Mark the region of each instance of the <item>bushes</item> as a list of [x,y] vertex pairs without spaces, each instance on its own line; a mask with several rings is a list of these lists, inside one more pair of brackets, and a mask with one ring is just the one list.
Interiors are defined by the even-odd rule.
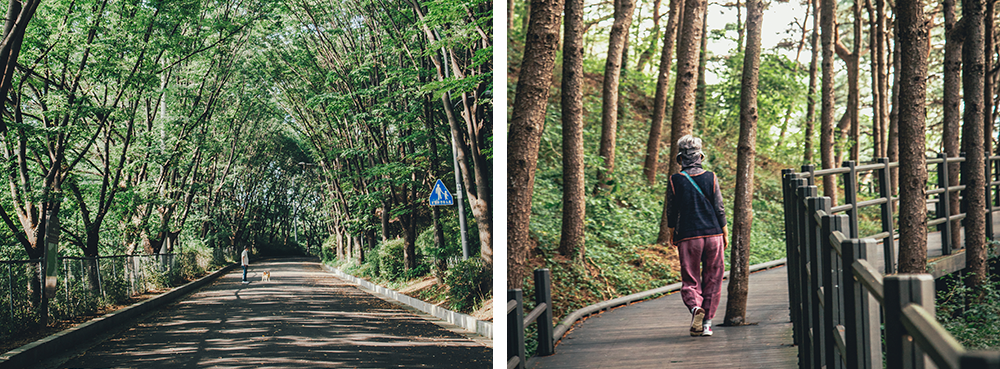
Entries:
[[491,268],[487,266],[478,258],[472,258],[468,260],[458,262],[448,270],[445,278],[445,282],[449,287],[448,295],[449,299],[452,303],[452,308],[460,312],[468,312],[474,309],[479,303],[485,299],[491,289],[492,283],[492,272]]

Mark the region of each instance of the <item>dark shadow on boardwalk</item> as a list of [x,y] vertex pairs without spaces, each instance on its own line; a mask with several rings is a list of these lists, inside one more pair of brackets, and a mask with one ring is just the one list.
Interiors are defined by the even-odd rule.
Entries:
[[[577,325],[563,339],[552,356],[529,360],[530,368],[765,368],[773,369],[797,367],[797,349],[792,346],[792,328],[789,318],[786,273],[785,266],[751,274],[747,317],[748,321],[757,324],[738,327],[715,327],[713,337],[691,337],[688,332],[690,317],[678,293],[620,308],[594,316]],[[719,324],[723,321],[727,297],[726,282],[723,287],[723,297],[713,323]]]
[[[490,367],[492,349],[423,319],[323,272],[315,261],[304,259],[287,259],[260,263],[253,266],[248,276],[252,283],[244,285],[240,281],[243,270],[236,270],[180,302],[171,305],[128,330],[91,349],[83,355],[65,363],[63,367],[323,367],[411,367],[415,366],[467,368]],[[272,282],[260,282],[262,270],[270,270]]]

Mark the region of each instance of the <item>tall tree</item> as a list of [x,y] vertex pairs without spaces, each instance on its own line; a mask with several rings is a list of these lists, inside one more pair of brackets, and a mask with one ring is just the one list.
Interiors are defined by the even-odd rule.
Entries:
[[615,155],[619,97],[619,87],[625,48],[635,6],[635,0],[614,0],[614,22],[610,31],[608,51],[602,88],[602,130],[599,151],[599,156],[604,159],[603,167],[598,169],[598,188],[609,189],[615,164]]
[[563,196],[562,229],[559,250],[564,256],[578,255],[582,257],[585,243],[584,223],[585,211],[585,189],[583,139],[583,94],[582,90],[583,74],[583,0],[565,0],[565,9],[561,98],[563,137],[563,161],[562,165],[563,175]]
[[736,187],[734,196],[732,246],[730,258],[730,281],[728,287],[728,298],[724,323],[728,326],[745,324],[749,277],[749,253],[753,216],[754,173],[756,150],[756,140],[758,113],[757,98],[759,77],[762,18],[764,6],[760,0],[747,0],[747,30],[740,98],[740,132],[737,150],[737,164]]
[[803,163],[806,164],[811,163],[813,159],[813,142],[815,134],[814,130],[816,103],[815,99],[817,79],[817,65],[821,52],[819,40],[820,21],[819,12],[819,0],[810,0],[813,13],[813,29],[810,37],[811,53],[809,72],[809,80],[807,102],[807,110],[805,120],[805,129]]
[[[821,21],[822,67],[821,90],[821,127],[820,131],[821,161],[822,168],[831,168],[835,167],[834,148],[834,127],[833,123],[834,117],[834,55],[836,28],[835,24],[836,6],[836,1],[821,1]],[[836,182],[834,176],[824,176],[823,189],[824,196],[830,197],[833,203],[836,203]]]
[[923,14],[923,1],[899,2],[897,8],[897,29],[900,45],[900,84],[899,88],[900,178],[899,226],[900,230],[898,272],[903,273],[922,273],[926,271],[926,244],[927,240],[925,195],[927,178],[925,142],[926,138],[925,127],[925,105],[928,47],[928,21]]
[[[962,47],[961,32],[956,32],[956,21],[955,0],[945,0],[943,4],[944,24],[946,34],[943,69],[943,115],[942,140],[943,150],[947,157],[958,157],[960,153],[959,148],[959,138],[961,115],[961,51]],[[952,192],[949,201],[951,214],[960,214],[960,198],[958,192]],[[948,183],[953,185],[959,183],[959,165],[948,165]],[[961,244],[961,232],[952,232],[951,241],[955,248]],[[957,230],[960,223],[954,222]]]
[[525,274],[524,268],[527,255],[533,244],[529,234],[529,224],[531,212],[531,204],[539,144],[544,125],[544,115],[551,83],[551,72],[554,67],[562,6],[562,0],[533,0],[525,47],[524,57],[516,88],[515,97],[508,129],[508,144],[507,223],[508,265],[507,280],[508,288],[520,288]]
[[[672,123],[670,165],[668,175],[679,172],[680,166],[676,159],[677,154],[676,139],[692,132],[695,115],[695,95],[697,84],[697,72],[700,60],[699,52],[703,29],[702,24],[707,5],[707,0],[686,0],[683,10],[683,20],[678,39],[677,50],[677,71],[675,81],[671,123]],[[670,199],[665,199],[657,240],[658,244],[665,244],[668,238],[667,203]]]
[[984,102],[985,66],[984,43],[985,33],[984,26],[985,0],[962,0],[962,19],[964,38],[962,49],[962,79],[964,108],[963,115],[962,146],[966,154],[965,161],[961,164],[962,182],[966,187],[962,197],[966,216],[963,222],[965,234],[966,260],[967,273],[966,285],[977,290],[985,279],[986,244],[985,223],[985,188],[986,184],[985,171]]
[[655,184],[659,152],[661,142],[661,136],[663,125],[663,118],[665,114],[669,76],[680,15],[681,16],[685,0],[671,0],[667,26],[665,30],[654,99],[654,110],[646,147],[646,153],[643,170],[644,175],[648,184]]

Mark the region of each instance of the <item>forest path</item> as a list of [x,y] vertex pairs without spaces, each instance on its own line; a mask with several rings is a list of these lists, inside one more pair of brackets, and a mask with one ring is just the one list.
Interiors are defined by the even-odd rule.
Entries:
[[[252,264],[248,274],[249,284],[241,284],[242,268],[236,269],[181,301],[172,304],[140,321],[133,327],[93,347],[61,366],[76,368],[113,367],[283,367],[374,367],[425,366],[439,368],[489,367],[493,349],[427,320],[395,304],[381,299],[323,271],[316,259],[298,259],[272,259]],[[270,271],[271,281],[261,282],[262,271]]]
[[529,369],[569,368],[793,368],[797,367],[797,350],[792,344],[792,326],[789,316],[786,267],[782,266],[750,275],[746,320],[752,325],[733,327],[718,326],[724,319],[727,296],[728,279],[723,283],[721,300],[714,320],[713,337],[693,337],[689,335],[691,317],[683,303],[679,292],[628,306],[621,307],[589,318],[576,324],[572,330],[565,335],[552,356],[532,358],[529,362]]

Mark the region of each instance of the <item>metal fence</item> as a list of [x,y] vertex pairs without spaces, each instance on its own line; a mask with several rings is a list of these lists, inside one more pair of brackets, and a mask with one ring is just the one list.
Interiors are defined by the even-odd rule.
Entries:
[[[213,262],[217,264],[231,260],[224,252],[217,252],[213,255],[190,253],[148,255],[125,255],[94,257],[62,257],[58,259],[58,280],[56,292],[49,300],[48,318],[54,320],[66,320],[100,313],[107,307],[129,303],[132,297],[148,292],[179,285],[202,274]],[[33,292],[40,290],[39,277],[39,259],[30,260],[0,261],[0,325],[0,340],[38,325],[40,321],[41,307],[38,294]]]

